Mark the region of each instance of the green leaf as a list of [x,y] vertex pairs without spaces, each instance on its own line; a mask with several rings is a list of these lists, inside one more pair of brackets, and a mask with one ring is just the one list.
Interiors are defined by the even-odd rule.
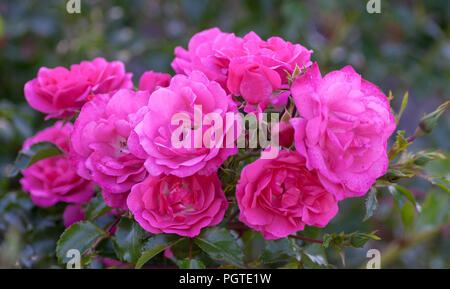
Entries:
[[71,249],[77,249],[83,255],[94,243],[98,239],[107,236],[107,234],[102,228],[95,224],[89,221],[83,221],[74,224],[65,230],[57,242],[56,253],[58,259],[61,263],[65,263],[68,261],[66,256],[67,252]]
[[450,222],[450,196],[447,194],[441,192],[431,191],[427,196],[425,201],[422,206],[422,211],[417,220],[416,225],[416,230],[419,232],[436,229],[446,223]]
[[223,228],[212,227],[206,229],[198,236],[194,240],[197,245],[213,259],[232,264],[237,267],[244,267],[243,260],[243,253],[241,249],[238,245],[236,240],[231,233],[227,230]]
[[343,246],[358,247],[363,247],[367,241],[371,239],[380,240],[380,238],[373,233],[373,232],[369,234],[365,233],[361,233],[357,231],[349,234],[344,234],[344,231],[338,234],[334,233],[330,234],[325,234],[323,240],[324,241],[322,245],[325,248],[331,247],[336,249]]
[[55,156],[64,154],[55,144],[48,142],[39,142],[32,145],[32,146],[25,150],[20,151],[17,157],[14,165],[9,176],[13,177],[17,175],[20,171],[25,169],[37,162],[43,159]]
[[283,239],[269,240],[266,241],[266,247],[262,255],[261,261],[266,264],[280,262],[288,259],[291,257],[296,256],[295,246],[292,239],[287,238],[281,238]]
[[396,141],[390,149],[388,153],[389,159],[390,163],[391,162],[397,158],[399,154],[407,148],[410,144],[405,136],[405,131],[402,131],[402,130],[397,132]]
[[[406,189],[404,190],[399,190],[394,186],[390,186],[389,189],[394,198],[394,203],[400,212],[401,218],[403,223],[406,228],[410,225],[414,218],[415,212],[413,203],[408,199],[412,197],[405,193],[406,190],[409,193]],[[412,196],[413,200],[415,199]],[[414,203],[415,205],[415,200]]]
[[365,202],[365,209],[366,207],[365,215],[363,221],[365,221],[369,219],[373,214],[375,210],[377,207],[377,192],[376,188],[372,187],[370,189]]
[[115,251],[120,260],[131,263],[136,263],[141,255],[143,244],[143,240],[150,235],[138,224],[138,223],[131,219],[127,218],[122,218],[119,223],[116,230],[115,235],[114,242],[113,242]]
[[179,262],[177,263],[180,269],[205,269],[205,265],[199,260],[187,258],[186,258],[182,260],[177,261]]
[[403,171],[391,169],[388,169],[386,173],[380,178],[389,182],[397,182],[399,179],[404,178],[410,178],[414,176],[414,174],[406,170]]
[[409,201],[413,204],[417,211],[420,212],[421,210],[421,206],[417,203],[413,194],[405,188],[401,186],[397,185],[394,185],[395,189],[400,193]]
[[397,126],[399,122],[406,106],[408,102],[408,92],[406,92],[403,97],[403,98],[400,110],[396,117],[396,124]]
[[143,247],[144,252],[141,255],[137,261],[135,268],[139,269],[147,262],[152,258],[163,251],[167,248],[173,246],[186,238],[181,238],[176,235],[159,234],[152,237],[146,241]]
[[88,204],[86,210],[85,215],[85,219],[93,221],[100,217],[107,212],[111,210],[111,208],[107,206],[102,197],[101,193],[99,193],[91,199]]
[[351,235],[350,239],[350,243],[353,247],[360,248],[364,247],[364,246],[368,241],[372,239],[376,240],[380,240],[380,238],[372,233],[370,234],[356,232],[352,234]]
[[243,246],[244,258],[245,263],[249,263],[256,260],[260,258],[263,252],[265,245],[265,241],[261,233],[252,230],[248,230],[243,234],[241,238],[243,242]]
[[438,178],[432,179],[432,184],[440,188],[446,192],[446,193],[450,195],[450,181],[445,178],[446,177],[440,177],[442,178]]
[[303,267],[303,268],[308,269],[331,268],[332,266],[328,264],[328,262],[326,256],[324,247],[321,244],[313,243],[312,244],[308,244],[302,251],[301,256],[301,260]]

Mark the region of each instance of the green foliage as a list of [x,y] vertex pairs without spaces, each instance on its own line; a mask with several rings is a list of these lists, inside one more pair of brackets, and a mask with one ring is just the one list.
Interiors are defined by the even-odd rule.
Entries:
[[64,154],[57,146],[52,143],[48,142],[39,142],[34,144],[27,149],[20,151],[17,157],[14,165],[10,175],[15,177],[20,171],[25,169],[32,165],[38,161],[50,157]]
[[201,234],[194,239],[195,243],[212,258],[219,261],[228,263],[234,266],[239,267],[244,267],[243,259],[244,257],[242,250],[238,245],[234,236],[227,229],[214,227],[212,228],[208,228],[203,230]]
[[143,250],[144,250],[142,254],[137,261],[135,269],[139,269],[143,267],[142,266],[152,258],[166,249],[170,247],[175,245],[184,239],[178,236],[174,235],[163,234],[159,234],[152,237],[144,243]]
[[69,250],[74,249],[78,250],[82,254],[86,253],[93,246],[95,241],[107,236],[107,234],[102,228],[95,224],[89,221],[85,221],[81,222],[75,223],[64,231],[57,243],[56,252],[59,262],[63,263],[67,263],[67,257],[66,255]]
[[[7,178],[9,171],[13,177],[39,159],[63,154],[49,144],[19,155],[15,167],[11,165],[24,140],[47,125],[40,114],[35,112],[24,102],[23,89],[25,82],[35,77],[39,66],[65,66],[98,56],[122,60],[136,76],[146,69],[172,73],[170,66],[174,47],[185,44],[191,36],[202,29],[216,26],[241,36],[253,29],[264,38],[277,35],[314,50],[314,59],[321,59],[321,70],[341,69],[348,62],[368,80],[379,85],[384,91],[393,90],[389,97],[393,107],[399,108],[395,115],[399,129],[389,152],[390,166],[386,175],[379,179],[366,197],[364,211],[362,197],[342,201],[339,214],[330,225],[322,229],[306,227],[300,235],[324,241],[324,245],[286,238],[279,240],[264,240],[259,233],[246,229],[239,230],[239,237],[224,224],[203,230],[201,237],[207,236],[206,242],[197,238],[191,243],[189,239],[164,234],[142,239],[135,223],[123,217],[114,236],[108,236],[109,224],[104,224],[105,213],[110,210],[102,201],[100,193],[87,204],[85,218],[90,221],[76,224],[66,230],[58,243],[58,258],[64,258],[63,251],[73,246],[88,252],[83,259],[83,265],[93,266],[98,256],[137,262],[137,268],[147,263],[177,265],[182,268],[228,266],[258,268],[327,268],[336,263],[332,247],[343,252],[342,247],[359,247],[374,237],[369,234],[337,234],[332,232],[369,232],[378,229],[381,238],[376,244],[389,254],[391,246],[401,242],[397,249],[398,254],[385,265],[399,267],[450,267],[448,243],[442,231],[449,223],[449,185],[448,138],[449,134],[447,102],[420,120],[420,113],[434,110],[433,105],[447,100],[450,93],[448,83],[448,49],[447,0],[419,1],[413,4],[383,2],[382,14],[376,17],[368,15],[359,1],[341,1],[337,4],[329,1],[236,1],[229,10],[227,1],[182,1],[178,3],[137,1],[131,6],[121,2],[83,3],[83,14],[67,17],[62,1],[52,0],[47,3],[5,0],[7,13],[0,12],[0,93],[2,97],[0,104],[0,251],[0,267],[47,268],[58,265],[55,252],[56,241],[64,230],[61,217],[65,204],[49,208],[37,208],[21,190],[17,177]],[[240,172],[219,171],[227,197],[231,200],[227,218],[237,209],[234,199],[235,181]],[[365,256],[363,250],[356,250],[346,256],[347,266],[357,266]],[[159,254],[170,246],[175,256],[171,261]],[[240,169],[257,156],[251,156],[239,162]],[[232,256],[216,253],[222,248],[232,251]],[[148,30],[148,23],[159,23],[157,30]],[[297,67],[290,80],[301,72],[302,67]],[[162,13],[142,13],[142,11],[158,11]],[[76,228],[81,226],[87,231],[83,233]],[[431,132],[417,141],[418,136]],[[417,122],[419,127],[412,136]],[[228,160],[236,162],[237,156]]]
[[205,269],[205,265],[199,260],[186,258],[177,262],[180,269]]
[[122,218],[119,222],[115,233],[115,237],[113,241],[115,251],[120,260],[126,262],[135,264],[141,256],[141,252],[143,248],[144,244],[144,240],[149,237],[149,233],[144,230],[138,223],[131,219],[127,218]]
[[377,192],[376,188],[372,187],[369,191],[366,198],[365,204],[366,210],[365,215],[363,221],[365,221],[369,219],[373,214],[375,210],[377,207],[378,202],[377,199]]
[[91,199],[88,204],[85,213],[85,218],[88,220],[93,221],[105,214],[107,212],[111,210],[111,208],[107,206],[103,199],[101,194],[99,193]]

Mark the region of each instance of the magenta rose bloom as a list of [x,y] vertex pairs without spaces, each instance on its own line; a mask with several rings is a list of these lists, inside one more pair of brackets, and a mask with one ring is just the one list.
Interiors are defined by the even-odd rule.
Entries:
[[[145,166],[150,174],[154,176],[161,174],[172,174],[182,178],[196,173],[208,175],[215,172],[228,156],[238,153],[235,145],[227,146],[225,142],[227,132],[229,128],[225,116],[228,111],[236,112],[236,105],[217,82],[208,80],[204,74],[198,71],[194,71],[189,76],[177,75],[172,78],[169,87],[157,89],[151,96],[147,107],[138,112],[141,119],[134,128],[128,142],[128,146],[133,154],[145,159]],[[202,116],[214,112],[221,120],[223,124],[223,133],[214,140],[218,144],[209,147],[205,145],[205,135],[210,129],[212,125],[207,125],[203,118],[202,126],[196,124],[194,113],[198,113],[200,105],[202,110]],[[182,140],[186,145],[177,145],[172,139],[174,135],[182,137],[183,132],[177,132],[183,127],[190,133]],[[186,127],[172,120],[182,113],[189,123]],[[232,142],[238,137],[236,132],[235,137]],[[195,145],[197,140],[199,145]]]
[[299,154],[293,151],[281,150],[277,158],[273,159],[259,159],[243,168],[236,190],[236,196],[240,212],[239,220],[255,230],[263,233],[264,239],[275,239],[282,238],[304,229],[305,224],[317,227],[325,227],[336,214],[338,210],[337,202],[334,196],[325,189],[314,172],[308,170],[305,165],[305,159]]
[[160,87],[166,87],[170,84],[170,80],[171,78],[170,74],[164,73],[160,73],[152,71],[146,71],[141,77],[139,83],[139,90],[145,90],[150,92],[151,93]]
[[217,225],[223,218],[228,204],[219,180],[216,174],[212,174],[208,176],[202,175],[194,175],[184,178],[179,178],[175,176],[160,175],[159,177],[149,176],[142,182],[133,187],[127,201],[128,207],[133,214],[136,221],[146,230],[152,233],[174,233],[183,236],[193,237],[199,234],[203,227]]
[[281,79],[279,75],[275,70],[271,69],[270,64],[265,62],[264,58],[256,56],[246,56],[244,57],[236,58],[231,61],[229,67],[229,73],[227,83],[227,87],[233,95],[242,96],[247,103],[245,110],[247,112],[257,111],[262,112],[267,107],[273,92],[281,87]]
[[245,52],[242,47],[243,40],[232,33],[226,33],[222,32],[217,28],[212,28],[198,33],[193,36],[189,42],[187,50],[181,47],[175,47],[175,53],[176,57],[171,64],[176,73],[189,75],[193,71],[197,70],[202,72],[211,80],[217,81],[225,90],[229,63],[232,58],[245,55]]
[[[83,203],[88,201],[93,196],[93,183],[80,177],[70,165],[67,156],[55,156],[43,159],[35,163],[26,169],[22,171],[23,177],[20,182],[24,191],[30,193],[32,201],[38,206],[43,207],[51,206],[61,201],[66,202]],[[72,131],[72,123],[63,124],[61,121],[50,127],[39,132],[34,136],[26,140],[22,149],[27,149],[32,145],[38,142],[51,142],[58,146],[64,152],[68,153],[68,143],[70,135]]]
[[110,206],[116,208],[123,207],[126,203],[126,198],[132,186],[145,178],[146,174],[143,160],[130,153],[127,143],[132,126],[133,117],[137,111],[148,103],[149,95],[148,91],[140,91],[136,92],[126,89],[122,89],[112,95],[105,94],[97,95],[84,105],[75,123],[73,132],[70,141],[70,158],[79,175],[86,179],[95,181],[102,189],[102,193],[106,203]]
[[331,72],[322,78],[318,67],[315,63],[306,73],[296,78],[292,86],[292,95],[301,118],[290,119],[295,131],[295,142],[296,150],[305,157],[308,170],[316,169],[320,179],[326,188],[335,195],[338,200],[348,197],[364,196],[376,179],[384,174],[388,168],[387,145],[387,140],[395,128],[395,118],[391,112],[388,99],[376,86],[366,81],[349,66],[337,71]]
[[338,210],[337,202],[334,196],[325,189],[314,172],[308,170],[305,165],[305,160],[299,153],[292,151],[282,150],[276,159],[260,159],[243,168],[236,190],[236,196],[240,210],[240,221],[252,228],[263,233],[265,239],[283,238],[304,228],[305,224],[310,226],[323,227],[335,216]]
[[91,61],[83,61],[79,64],[71,65],[71,71],[72,75],[86,78],[91,87],[91,94],[100,94],[113,92],[122,89],[133,89],[133,84],[131,80],[133,74],[125,72],[125,67],[123,63],[119,61],[108,62],[103,58],[98,57]]
[[79,64],[71,66],[70,70],[63,67],[57,67],[52,69],[44,67],[40,69],[36,78],[27,82],[24,88],[25,98],[34,109],[50,115],[46,118],[56,117],[61,118],[72,116],[75,110],[79,110],[85,102],[88,95],[92,94],[112,92],[121,88],[132,88],[131,74],[125,72],[123,63],[116,61],[109,63],[102,58],[96,58],[92,62],[84,61]]
[[267,41],[263,41],[256,33],[250,32],[244,38],[243,47],[245,51],[245,56],[235,57],[230,61],[228,73],[227,86],[230,92],[237,96],[242,96],[247,103],[245,110],[246,112],[259,111],[263,111],[271,100],[276,107],[286,105],[288,94],[280,92],[272,98],[274,92],[280,88],[288,85],[287,77],[287,73],[292,74],[297,64],[301,68],[311,66],[310,56],[313,50],[308,50],[299,44],[293,44],[278,37],[269,38]]
[[294,44],[279,37],[270,37],[267,41],[263,41],[255,32],[250,32],[244,36],[244,42],[243,46],[249,55],[257,56],[261,58],[274,70],[279,74],[283,84],[287,84],[287,73],[292,74],[297,64],[301,68],[310,67],[312,63],[310,57],[313,51],[306,48],[299,44]]

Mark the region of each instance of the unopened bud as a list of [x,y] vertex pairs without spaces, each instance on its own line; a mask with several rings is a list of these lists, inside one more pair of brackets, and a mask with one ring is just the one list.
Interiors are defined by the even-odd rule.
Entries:
[[429,133],[433,130],[437,123],[437,121],[441,115],[447,108],[448,105],[450,101],[447,101],[441,105],[434,111],[426,115],[420,120],[419,127],[421,131],[425,133]]

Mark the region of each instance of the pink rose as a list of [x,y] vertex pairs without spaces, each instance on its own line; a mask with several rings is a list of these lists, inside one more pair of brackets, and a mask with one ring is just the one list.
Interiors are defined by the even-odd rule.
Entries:
[[[146,160],[145,166],[150,174],[154,176],[161,174],[171,174],[181,177],[185,177],[196,173],[208,175],[215,172],[228,156],[238,153],[235,145],[230,148],[225,145],[226,135],[229,128],[224,115],[229,111],[235,111],[237,107],[217,82],[209,81],[204,74],[198,71],[193,71],[190,76],[176,75],[172,79],[168,88],[161,88],[152,93],[148,106],[138,112],[141,119],[134,128],[128,141],[128,146],[132,153]],[[197,125],[194,116],[194,108],[197,107],[196,114],[200,105],[203,116],[214,111],[223,121],[223,133],[215,140],[218,145],[207,147],[203,141],[207,139],[204,135],[212,128],[203,121],[203,126]],[[172,138],[174,134],[181,137],[183,133],[176,133],[183,126],[179,124],[173,124],[173,118],[181,113],[186,116],[189,122],[188,127],[183,127],[190,133],[182,141],[189,144],[181,147],[173,143]],[[194,138],[200,144],[195,145]]]
[[308,170],[316,169],[320,179],[326,188],[335,195],[338,200],[348,197],[354,197],[364,195],[375,181],[379,177],[385,173],[388,167],[388,159],[386,151],[387,140],[395,128],[395,119],[391,112],[389,102],[385,95],[374,85],[364,80],[349,65],[339,71],[331,72],[322,78],[318,67],[315,63],[306,73],[297,77],[292,86],[292,95],[301,118],[290,119],[295,129],[295,142],[296,150],[305,157]]
[[253,31],[244,36],[244,43],[243,45],[249,55],[257,56],[263,58],[266,63],[270,64],[270,68],[278,72],[283,84],[287,84],[287,72],[292,74],[297,64],[301,68],[308,67],[312,64],[310,57],[313,51],[306,48],[299,44],[293,44],[290,42],[286,41],[279,37],[272,37],[265,41],[264,41]]
[[220,181],[215,173],[208,176],[193,175],[185,178],[179,178],[175,176],[171,176],[161,175],[157,177],[149,176],[142,183],[135,185],[132,189],[127,201],[128,207],[133,214],[136,221],[146,230],[154,234],[165,233],[174,233],[183,236],[193,237],[199,234],[203,227],[216,225],[223,219],[228,203],[222,190]]
[[72,224],[85,220],[85,209],[81,208],[81,204],[70,204],[65,207],[65,209],[63,215],[63,222],[65,227],[67,228],[71,226]]
[[290,123],[286,121],[282,121],[277,124],[279,129],[274,131],[278,131],[279,137],[279,145],[285,147],[289,147],[293,144],[294,140],[294,129]]
[[152,71],[147,71],[141,76],[139,84],[139,90],[145,90],[150,92],[151,93],[155,90],[160,87],[166,87],[169,85],[171,77],[169,74],[165,73],[160,73]]
[[235,58],[230,62],[229,69],[229,73],[227,83],[227,87],[233,95],[242,96],[247,102],[245,109],[246,112],[251,112],[255,111],[254,106],[257,106],[257,111],[262,112],[267,107],[273,92],[281,87],[281,79],[278,73],[269,66],[263,58],[255,56],[244,56],[246,57]]
[[114,91],[121,88],[132,88],[131,74],[125,72],[123,63],[116,61],[109,63],[102,58],[97,58],[90,62],[84,61],[76,65],[72,65],[70,70],[63,67],[57,67],[52,69],[43,67],[39,70],[37,78],[29,81],[25,84],[24,90],[25,98],[34,109],[50,115],[46,118],[57,117],[62,118],[72,116],[75,110],[79,110],[86,100],[86,97],[90,94],[104,93]]
[[148,103],[149,95],[148,91],[140,91],[136,92],[126,89],[122,89],[112,95],[104,94],[98,95],[84,105],[75,123],[70,142],[70,158],[79,175],[86,179],[95,181],[102,189],[102,193],[106,203],[111,207],[118,208],[126,205],[126,198],[132,186],[145,178],[146,174],[143,160],[130,153],[127,143],[132,127],[131,123],[136,112]]
[[91,61],[83,61],[79,64],[71,65],[71,72],[73,76],[82,78],[84,75],[91,87],[91,94],[100,94],[112,92],[122,89],[133,89],[133,84],[131,80],[132,77],[132,73],[126,73],[124,64],[119,61],[108,62],[103,58],[98,57]]
[[213,28],[198,33],[193,36],[189,42],[187,50],[181,47],[176,47],[175,52],[176,57],[171,64],[175,72],[188,75],[197,70],[202,72],[211,80],[217,81],[225,90],[229,63],[231,59],[237,56],[242,56],[246,53],[242,48],[242,38],[237,37],[232,33],[223,33],[217,28]]
[[53,69],[43,67],[39,69],[37,78],[29,81],[25,84],[24,91],[25,97],[30,106],[37,110],[50,115],[52,117],[65,117],[71,115],[73,111],[78,109],[84,104],[86,96],[89,94],[90,88],[90,84],[84,76],[75,76],[70,71],[63,67],[57,67]]
[[336,214],[338,210],[337,202],[334,196],[323,187],[315,173],[306,169],[305,160],[299,153],[293,151],[281,150],[276,159],[259,159],[243,168],[236,190],[236,196],[240,212],[239,220],[255,230],[262,232],[265,239],[275,239],[282,238],[304,229],[305,224],[317,227],[324,227]]
[[[38,206],[43,207],[51,206],[61,201],[66,202],[82,203],[87,201],[93,196],[93,183],[84,179],[77,175],[76,171],[70,166],[67,156],[53,156],[55,157],[46,158],[39,161],[22,171],[23,177],[20,182],[24,191],[30,193],[32,201]],[[34,136],[26,140],[22,149],[27,149],[35,143],[45,141],[54,143],[64,152],[68,153],[68,140],[73,128],[71,123],[64,124],[60,121],[54,125],[38,133]]]

